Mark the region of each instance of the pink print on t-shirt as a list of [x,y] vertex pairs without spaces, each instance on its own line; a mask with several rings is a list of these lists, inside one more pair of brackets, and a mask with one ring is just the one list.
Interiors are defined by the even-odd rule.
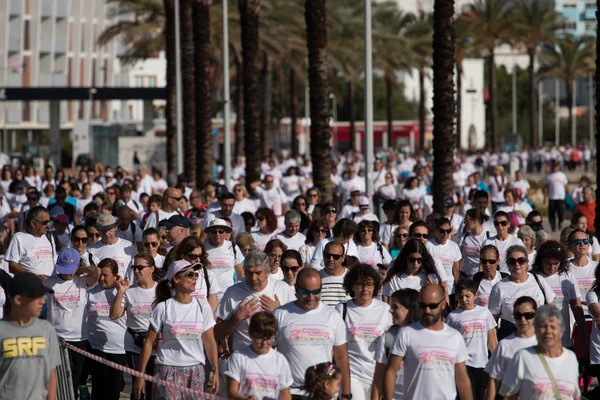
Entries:
[[431,346],[418,346],[417,348],[419,360],[424,366],[428,366],[434,368],[437,366],[453,366],[455,361],[455,352],[451,349],[441,347]]
[[300,325],[299,327],[290,331],[290,339],[297,341],[306,340],[313,341],[317,340],[321,341],[330,339],[330,333],[323,329],[319,327],[307,325]]
[[179,338],[192,337],[196,337],[202,335],[203,331],[201,325],[194,322],[187,322],[183,323],[175,324],[171,326],[170,332],[174,337]]

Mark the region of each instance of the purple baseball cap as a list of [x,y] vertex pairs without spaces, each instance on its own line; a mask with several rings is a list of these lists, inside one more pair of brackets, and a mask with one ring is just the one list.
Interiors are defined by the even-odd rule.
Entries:
[[77,270],[79,266],[80,259],[80,255],[78,251],[72,248],[65,248],[59,253],[57,262],[55,267],[57,273],[62,274],[74,274]]

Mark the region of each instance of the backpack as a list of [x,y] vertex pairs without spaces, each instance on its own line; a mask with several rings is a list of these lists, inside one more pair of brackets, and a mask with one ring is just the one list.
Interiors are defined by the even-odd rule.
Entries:
[[207,300],[208,302],[208,297],[210,289],[210,284],[207,271],[207,267],[203,265],[203,269],[204,277],[206,285],[207,295]]
[[135,235],[137,227],[135,223],[133,221],[131,222],[130,223],[130,228],[132,232],[134,241],[135,243]]
[[382,264],[384,263],[384,258],[383,247],[380,242],[377,242],[377,248],[381,258]]
[[94,267],[96,266],[93,260],[93,255],[90,253],[88,253],[88,257],[90,266],[94,266]]

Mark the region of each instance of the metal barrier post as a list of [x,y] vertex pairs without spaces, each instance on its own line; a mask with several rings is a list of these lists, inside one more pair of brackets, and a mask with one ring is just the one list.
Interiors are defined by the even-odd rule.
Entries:
[[71,365],[69,351],[66,345],[66,341],[62,338],[59,337],[59,341],[61,358],[61,364],[56,368],[57,382],[57,400],[75,400],[75,397],[72,380]]

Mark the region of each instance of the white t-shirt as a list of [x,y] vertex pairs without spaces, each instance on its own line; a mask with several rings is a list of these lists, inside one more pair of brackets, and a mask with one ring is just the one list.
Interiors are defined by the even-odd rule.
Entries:
[[125,354],[125,348],[124,348],[126,332],[126,319],[125,315],[116,320],[111,320],[109,316],[111,306],[117,293],[117,289],[104,289],[98,285],[88,291],[88,298],[87,302],[88,314],[88,340],[92,348],[98,350],[111,354]]
[[500,271],[505,273],[509,273],[508,267],[506,263],[506,252],[509,247],[516,245],[524,246],[523,242],[518,238],[512,235],[508,235],[507,239],[503,241],[498,238],[497,236],[493,236],[485,240],[484,245],[494,245],[498,249],[500,262],[498,267]]
[[475,309],[469,310],[458,308],[450,313],[446,320],[446,324],[460,332],[464,338],[469,357],[465,364],[474,368],[484,368],[488,361],[488,332],[496,328],[497,324],[491,312],[485,307],[475,305]]
[[410,201],[414,209],[419,209],[421,200],[426,193],[421,187],[418,187],[414,189],[410,189],[402,188],[400,197]]
[[481,279],[478,289],[478,295],[475,300],[475,304],[484,307],[488,307],[489,297],[491,293],[493,286],[502,279],[502,274],[497,270],[495,277],[491,280]]
[[[555,299],[555,295],[552,289],[545,280],[538,276],[539,286],[533,274],[528,273],[528,279],[522,283],[515,283],[511,281],[509,277],[504,278],[494,286],[490,294],[488,307],[492,314],[500,314],[501,318],[515,324],[513,316],[514,303],[519,297],[526,296],[532,297],[536,302],[538,306],[544,304],[544,293],[549,305]],[[544,292],[539,288],[543,288]]]
[[258,185],[255,190],[257,195],[260,200],[260,207],[265,207],[270,208],[274,212],[277,217],[283,215],[283,204],[285,204],[289,201],[287,195],[280,189],[274,186],[272,189],[268,190]]
[[47,294],[47,319],[54,327],[58,336],[68,341],[84,341],[88,339],[87,324],[87,308],[86,308],[88,288],[84,277],[75,275],[73,279],[68,281],[61,279],[58,275],[54,274],[43,281],[43,285],[54,290],[54,294]]
[[478,236],[471,233],[467,233],[463,234],[458,243],[460,249],[464,258],[464,263],[461,270],[470,277],[472,278],[473,275],[478,272],[480,263],[480,251],[488,237],[488,233],[486,231],[482,231]]
[[[587,294],[593,285],[595,278],[595,271],[598,265],[597,261],[588,260],[588,264],[586,266],[580,267],[573,265],[571,261],[569,264],[570,271],[575,278],[578,285],[581,296],[581,301],[585,303]],[[586,314],[588,313],[587,305],[584,304],[583,307]]]
[[[199,276],[196,283],[196,287],[195,291],[190,295],[197,299],[207,301],[207,296],[206,278],[207,276],[209,286],[208,291],[210,295],[217,294],[222,291],[218,281],[212,271],[208,269],[201,268],[198,272],[199,272]],[[206,272],[206,277],[205,276],[205,270]]]
[[[552,384],[538,355],[536,346],[518,351],[510,363],[502,381],[499,394],[507,397],[517,393],[520,399],[543,400],[555,398]],[[577,359],[574,353],[564,347],[562,354],[554,358],[544,357],[555,380],[562,399],[570,399],[579,398],[581,394],[578,381],[579,377],[579,368]]]
[[520,338],[512,334],[500,341],[491,356],[489,361],[486,366],[485,370],[491,378],[500,381],[502,381],[510,362],[518,351],[522,349],[537,345],[537,337],[534,335],[528,338]]
[[[253,298],[259,299],[263,294],[274,300],[276,294],[281,305],[287,304],[289,302],[295,300],[295,296],[293,292],[293,288],[286,283],[278,280],[269,279],[265,288],[259,292],[255,292],[250,289],[246,283],[245,278],[240,281],[226,290],[216,310],[215,315],[222,320],[227,320],[238,308],[241,302],[246,298],[249,302]],[[250,345],[251,341],[248,331],[249,325],[249,318],[239,323],[232,335],[233,342],[232,347],[234,351]],[[264,311],[260,305],[255,312]]]
[[[122,300],[122,306],[126,308],[125,317],[126,315],[126,326],[136,332],[141,331],[147,332],[149,326],[152,313],[152,304],[155,299],[156,283],[152,288],[145,289],[136,284],[128,289],[125,293]],[[133,338],[129,333],[125,337],[125,350],[140,355],[141,349],[135,345]]]
[[112,245],[106,245],[99,241],[87,247],[87,251],[91,254],[97,257],[101,261],[104,259],[109,258],[113,259],[117,264],[119,268],[119,274],[122,278],[127,276],[127,268],[137,253],[137,250],[135,246],[132,242],[118,238],[117,242]]
[[572,342],[570,316],[570,302],[579,298],[581,298],[580,290],[575,278],[571,272],[567,272],[559,275],[559,273],[549,276],[544,273],[539,274],[539,277],[544,279],[552,289],[555,295],[555,304],[558,309],[562,311],[563,321],[563,333],[562,340],[564,348],[572,346]]
[[445,324],[442,330],[436,331],[423,327],[420,322],[416,322],[399,330],[394,341],[390,354],[404,357],[404,381],[405,399],[437,399],[452,400],[456,399],[455,364],[468,361],[469,356],[463,338],[459,332]]
[[[348,353],[351,376],[366,385],[370,385],[372,381],[375,370],[375,351],[377,339],[387,331],[392,324],[389,304],[373,298],[371,305],[365,307],[357,306],[353,299],[347,302],[346,315],[344,321],[347,327],[347,339]],[[335,308],[343,317],[343,304],[339,304]]]
[[[375,362],[386,365],[388,364],[388,355],[386,349],[386,337],[387,333],[383,333],[377,340],[375,346]],[[394,390],[393,399],[403,399],[404,389],[404,366],[402,361],[400,368],[396,374],[396,378]]]
[[427,284],[427,274],[422,271],[415,275],[410,276],[404,273],[400,274],[400,276],[396,275],[383,285],[382,291],[382,295],[388,297],[392,295],[395,291],[402,289],[413,289],[419,291]]
[[275,232],[268,234],[263,233],[257,230],[258,231],[255,231],[251,232],[252,238],[253,236],[255,242],[254,246],[256,250],[264,251],[266,244],[275,236]]
[[507,178],[503,176],[490,176],[489,180],[490,198],[492,202],[499,203],[504,203],[504,189],[507,183]]
[[207,256],[211,264],[210,269],[216,277],[221,290],[218,294],[220,298],[225,290],[234,284],[233,276],[235,271],[235,265],[241,264],[244,258],[240,249],[232,242],[225,240],[220,247],[215,247],[208,241],[205,242]]
[[371,265],[376,269],[378,264],[382,264],[387,265],[392,262],[392,258],[389,252],[382,244],[373,242],[368,246],[357,244],[359,262],[364,263]]
[[230,377],[239,383],[239,394],[245,398],[253,396],[259,399],[278,399],[282,390],[291,387],[293,381],[290,367],[286,357],[274,349],[270,349],[267,354],[257,354],[248,346],[234,352],[228,360],[224,375]]
[[[144,224],[144,229],[153,228],[157,228],[159,222],[169,219],[172,216],[176,215],[180,215],[178,211],[177,210],[170,213],[165,212],[161,209],[160,209],[155,213],[151,213],[146,221],[145,226]],[[158,221],[157,218],[157,214],[158,216]]]
[[212,311],[208,303],[194,299],[188,304],[179,303],[172,298],[158,304],[152,312],[150,323],[155,332],[162,332],[162,341],[156,354],[156,364],[181,367],[187,367],[206,363],[202,338],[203,333],[213,328],[215,324]]
[[162,269],[165,261],[166,257],[162,255],[157,253],[157,254],[154,258],[156,268]]
[[29,272],[38,275],[44,275],[51,276],[54,270],[56,257],[57,257],[55,245],[51,244],[46,234],[39,237],[23,232],[18,232],[13,236],[6,253],[6,261],[11,261],[17,263]]
[[339,313],[333,308],[321,303],[315,310],[307,311],[296,306],[293,301],[276,309],[274,313],[278,321],[279,327],[276,338],[276,347],[288,360],[292,373],[293,381],[291,393],[300,395],[304,393],[300,388],[304,382],[305,373],[307,368],[320,363],[332,361],[332,354],[334,346],[340,346],[346,343],[346,327]]
[[550,173],[545,179],[543,184],[548,185],[548,198],[551,200],[564,200],[566,195],[565,187],[568,183],[568,178],[562,171]]
[[458,246],[455,242],[448,240],[444,245],[440,244],[433,238],[428,241],[426,245],[427,249],[432,257],[435,259],[439,259],[444,267],[447,279],[446,281],[449,294],[454,294],[454,283],[453,266],[454,262],[458,262],[462,259],[462,255]]
[[306,236],[300,232],[296,233],[293,237],[289,237],[282,232],[276,235],[275,235],[274,239],[279,239],[287,246],[288,250],[294,250],[298,251],[304,245],[306,240]]
[[[595,365],[600,364],[600,330],[596,327],[596,323],[592,321],[592,329],[590,337],[590,364]],[[597,294],[594,290],[590,290],[587,294],[586,299],[588,305],[595,304],[599,303]]]

